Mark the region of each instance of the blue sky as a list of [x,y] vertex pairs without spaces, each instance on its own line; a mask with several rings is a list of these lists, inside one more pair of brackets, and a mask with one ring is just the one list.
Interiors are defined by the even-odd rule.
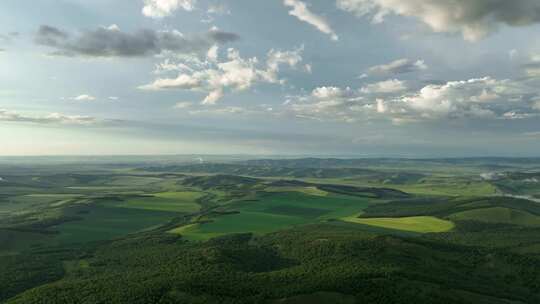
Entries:
[[214,1],[198,0],[3,0],[0,8],[0,155],[119,154],[291,154],[373,156],[538,156],[540,141],[540,5],[536,0],[499,1],[487,0],[334,0],[273,0],[269,1],[237,0]]

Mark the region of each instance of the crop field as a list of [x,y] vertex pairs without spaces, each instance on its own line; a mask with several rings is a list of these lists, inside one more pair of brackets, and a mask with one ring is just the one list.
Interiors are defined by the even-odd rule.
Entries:
[[449,216],[450,219],[459,220],[473,220],[488,223],[499,223],[523,226],[540,226],[540,216],[535,215],[525,211],[517,210],[501,207],[493,207],[491,208],[483,208],[471,210],[455,213]]
[[419,181],[400,183],[392,183],[392,181],[376,181],[364,178],[350,178],[332,179],[328,180],[324,179],[306,179],[307,181],[320,182],[318,183],[330,181],[334,183],[348,185],[390,188],[400,190],[408,193],[422,195],[453,196],[485,196],[494,195],[499,192],[496,186],[484,181],[472,180],[468,180],[461,177],[447,176],[445,177],[438,177],[426,178]]
[[200,210],[200,205],[195,201],[205,195],[204,193],[198,192],[191,192],[188,191],[184,192],[164,192],[148,195],[136,196],[133,198],[129,198],[115,205],[119,207],[138,209],[162,211],[192,213]]
[[349,217],[343,218],[344,221],[354,223],[390,229],[422,233],[430,233],[447,232],[454,228],[454,224],[450,221],[444,220],[429,216],[418,216],[414,217],[392,218],[365,218]]
[[112,207],[104,207],[96,206],[87,214],[85,214],[82,220],[68,222],[52,228],[60,233],[54,237],[54,242],[63,243],[82,243],[94,241],[112,239],[120,236],[151,229],[173,218],[177,214],[169,212]]
[[235,212],[211,218],[209,222],[198,224],[181,233],[188,238],[199,239],[205,239],[220,235],[232,233],[243,233],[250,232],[258,234],[262,234],[284,229],[298,225],[339,218],[348,215],[358,213],[372,203],[369,199],[335,194],[324,196],[310,195],[300,192],[286,192],[282,193],[269,193],[261,194],[254,200],[236,202],[227,205],[227,210]]

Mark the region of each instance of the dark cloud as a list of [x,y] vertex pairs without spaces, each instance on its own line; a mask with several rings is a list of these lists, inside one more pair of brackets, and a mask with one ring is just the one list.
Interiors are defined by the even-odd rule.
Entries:
[[238,40],[240,39],[240,36],[234,33],[225,32],[217,30],[212,30],[207,34],[211,37],[210,38],[220,43],[225,43]]
[[12,41],[20,36],[20,33],[16,32],[10,32],[6,34],[0,34],[0,42],[4,42],[8,43]]
[[65,41],[70,37],[67,33],[56,28],[51,26],[45,25],[41,25],[36,35],[35,40],[36,44],[51,46],[58,46],[61,42]]
[[429,26],[436,32],[461,32],[465,39],[471,41],[476,41],[498,30],[500,25],[515,26],[525,26],[540,23],[540,1],[536,0],[420,0],[337,0],[338,7],[361,16],[373,14],[373,21],[382,22],[384,17],[392,13],[397,15],[417,18]]
[[219,30],[212,30],[206,33],[195,35],[184,35],[177,31],[157,31],[150,29],[144,29],[131,33],[122,32],[118,27],[114,25],[107,28],[103,27],[92,30],[83,31],[75,35],[71,35],[65,31],[46,25],[42,25],[35,36],[35,44],[46,46],[54,49],[49,55],[64,56],[109,57],[142,57],[155,55],[167,51],[178,53],[195,53],[204,52],[214,44],[222,44],[238,40],[239,36],[233,33],[224,32]]

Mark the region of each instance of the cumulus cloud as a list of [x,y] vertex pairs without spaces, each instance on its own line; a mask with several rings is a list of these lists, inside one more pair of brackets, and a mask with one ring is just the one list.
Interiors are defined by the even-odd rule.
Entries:
[[239,39],[239,35],[222,31],[214,28],[205,33],[196,35],[185,35],[177,31],[157,31],[149,29],[144,29],[131,33],[122,32],[116,25],[83,31],[73,35],[63,30],[47,25],[41,25],[35,37],[35,43],[55,50],[48,55],[64,56],[107,57],[138,57],[158,55],[164,52],[182,53],[186,54],[206,52],[212,45],[228,43]]
[[495,119],[510,120],[525,119],[540,116],[540,111],[538,90],[519,81],[507,80],[499,80],[488,77],[458,81],[452,81],[438,85],[428,85],[418,90],[403,90],[393,79],[385,84],[378,83],[372,86],[367,86],[358,90],[342,89],[335,87],[321,87],[314,90],[310,95],[297,97],[285,103],[289,111],[302,117],[310,117],[323,120],[334,120],[351,122],[375,119],[388,119],[400,123],[418,121],[436,121],[462,119]]
[[370,84],[366,85],[360,90],[365,93],[392,93],[401,92],[407,90],[407,86],[406,86],[405,82],[401,81],[397,79],[390,79],[388,80]]
[[96,99],[96,97],[87,94],[83,94],[72,98],[72,100],[77,101],[95,101]]
[[105,122],[96,118],[88,116],[72,115],[68,115],[57,113],[53,113],[45,115],[39,116],[34,116],[20,113],[13,111],[9,111],[4,109],[0,109],[0,122],[19,122],[24,123],[47,124],[55,124],[78,125],[92,125]]
[[413,61],[409,59],[403,58],[404,59],[399,59],[386,64],[379,65],[369,68],[365,76],[372,75],[377,76],[392,75],[409,73],[419,71],[426,70],[428,67],[423,60]]
[[514,27],[531,25],[540,22],[540,2],[536,0],[451,0],[337,0],[337,5],[340,9],[351,12],[359,16],[371,16],[374,23],[384,22],[384,17],[391,14],[415,18],[428,25],[434,32],[461,33],[467,41],[477,41],[498,30],[501,25],[514,26]]
[[347,88],[343,89],[338,87],[330,86],[322,86],[324,87],[319,87],[314,89],[311,94],[311,96],[315,98],[320,100],[337,99],[343,98],[349,95],[350,95],[350,88]]
[[301,55],[303,48],[290,51],[270,50],[267,54],[266,62],[262,63],[255,57],[244,59],[236,49],[228,48],[225,59],[219,58],[218,50],[212,51],[204,61],[192,56],[180,58],[180,62],[174,63],[169,59],[157,67],[157,73],[168,72],[177,72],[177,76],[170,78],[159,78],[149,84],[141,86],[140,89],[147,90],[158,90],[175,89],[196,91],[207,93],[202,104],[214,104],[224,96],[226,91],[244,91],[259,83],[275,83],[282,84],[285,80],[278,78],[282,66],[294,68],[302,61]]
[[182,9],[186,11],[194,11],[197,0],[145,0],[144,3],[145,4],[142,10],[142,15],[153,18],[161,18],[172,15],[173,13],[179,9]]
[[305,22],[315,27],[321,32],[326,34],[330,36],[332,40],[336,41],[339,39],[338,36],[324,18],[311,12],[307,5],[303,2],[298,0],[284,0],[284,5],[291,8],[289,14],[296,17],[301,21]]

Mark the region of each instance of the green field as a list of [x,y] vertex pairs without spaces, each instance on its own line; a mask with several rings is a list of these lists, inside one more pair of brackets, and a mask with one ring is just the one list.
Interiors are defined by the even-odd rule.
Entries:
[[343,218],[344,221],[354,223],[390,229],[422,233],[428,233],[445,232],[454,228],[454,224],[452,222],[440,219],[430,216],[417,216],[413,217],[393,218],[367,218],[349,217]]
[[374,181],[368,178],[348,178],[318,179],[310,178],[305,180],[320,183],[326,183],[331,182],[336,184],[340,184],[356,186],[363,186],[385,188],[391,188],[413,194],[426,195],[449,196],[487,196],[497,194],[498,192],[497,188],[488,182],[472,180],[459,176],[437,176],[422,179],[420,182],[414,182],[397,184],[390,182],[378,181]]
[[264,191],[271,192],[298,192],[303,193],[309,195],[323,196],[327,196],[328,192],[319,189],[315,187],[267,187]]
[[195,201],[205,195],[201,192],[193,192],[188,191],[184,192],[161,192],[150,195],[140,196],[128,199],[120,203],[114,204],[119,207],[138,209],[163,211],[178,212],[191,213],[199,211],[200,205]]
[[190,239],[200,240],[226,234],[251,232],[258,234],[262,234],[280,230],[298,225],[339,218],[345,216],[358,213],[371,203],[369,199],[334,194],[326,196],[308,195],[301,192],[286,192],[284,193],[269,193],[261,194],[254,200],[236,202],[227,206],[227,209],[236,213],[223,215],[211,218],[209,222],[202,223],[185,229],[173,230],[173,232],[179,233]]
[[96,206],[87,214],[85,214],[82,220],[68,222],[52,228],[60,233],[50,241],[63,244],[78,243],[110,239],[132,233],[154,228],[158,225],[165,223],[175,217],[176,213],[170,212],[147,210],[114,207]]
[[535,215],[524,211],[500,207],[494,207],[492,208],[482,208],[455,213],[449,216],[450,219],[455,220],[471,220],[489,223],[498,223],[525,226],[540,226],[540,216]]

